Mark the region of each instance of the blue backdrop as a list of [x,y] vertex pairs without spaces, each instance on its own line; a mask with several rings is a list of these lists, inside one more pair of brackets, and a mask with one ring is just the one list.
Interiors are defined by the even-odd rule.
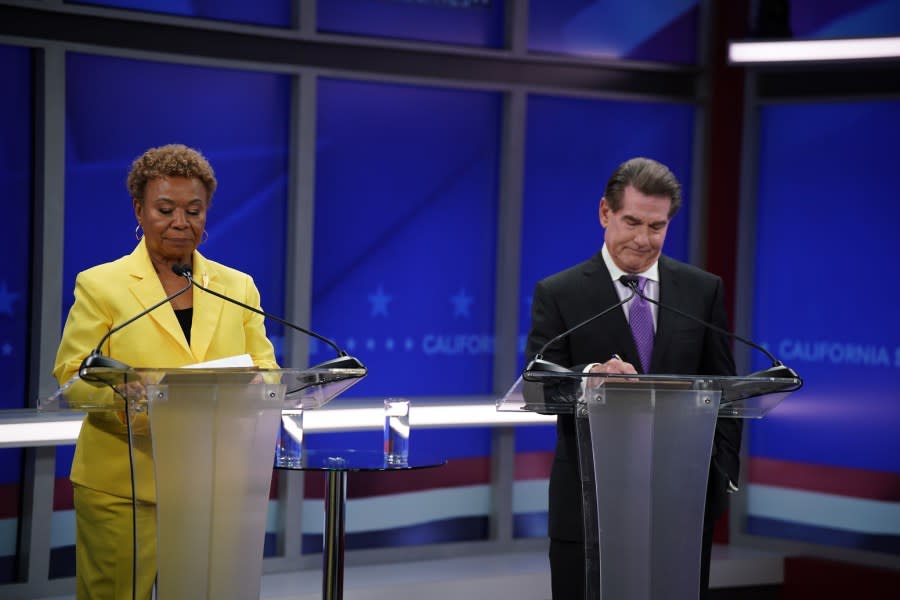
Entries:
[[256,0],[249,2],[242,0],[66,0],[71,3],[128,9],[190,17],[195,17],[249,24],[286,27],[291,25],[292,0]]
[[486,47],[502,47],[504,29],[504,0],[317,0],[317,29],[322,32],[350,34]]
[[664,248],[665,253],[679,260],[687,260],[691,203],[691,164],[695,110],[692,105],[657,102],[633,102],[563,98],[547,96],[531,96],[528,103],[521,255],[520,353],[524,352],[524,341],[530,325],[531,292],[540,279],[591,257],[602,248],[603,232],[599,222],[599,205],[608,178],[619,164],[634,156],[647,156],[668,164],[683,186],[683,204],[681,210],[671,223]]
[[696,63],[699,15],[699,0],[630,0],[626,2],[606,0],[529,0],[530,12],[528,22],[529,30],[528,49],[541,52],[582,55],[635,60],[686,63]]
[[824,38],[897,35],[900,31],[900,3],[896,0],[791,0],[790,5],[790,24],[794,38]]
[[[325,79],[319,82],[312,325],[362,360],[371,371],[367,378],[349,391],[349,395],[431,395],[491,393],[498,155],[500,94]],[[333,357],[332,350],[313,344],[311,362]]]
[[[900,369],[900,323],[895,312],[900,300],[900,284],[896,275],[900,252],[894,227],[900,219],[900,204],[896,200],[896,141],[900,135],[900,100],[767,106],[762,109],[754,314],[754,335],[803,376],[806,384],[761,421],[752,423],[749,439],[751,492],[750,497],[750,532],[900,553],[900,407],[896,388]],[[767,366],[759,358],[755,367]]]
[[[900,132],[900,101],[843,104],[809,104],[765,107],[762,114],[754,324],[754,333],[780,358],[805,376],[806,385],[768,419],[755,424],[752,447],[756,453],[804,461],[900,472],[900,415],[896,387],[900,366],[900,322],[895,312],[900,300],[900,280],[895,276],[900,255],[894,227],[900,220],[900,208],[893,179],[896,163],[894,148]],[[757,358],[756,367],[766,366],[763,358]]]
[[[26,397],[28,376],[30,291],[32,202],[32,54],[29,49],[0,45],[0,77],[5,83],[6,89],[0,97],[0,196],[3,200],[4,217],[0,222],[0,251],[5,258],[0,269],[0,376],[4,382],[4,393],[0,399],[0,409],[24,408],[37,399]],[[0,582],[11,582],[15,575],[16,538],[20,513],[20,483],[22,475],[22,449],[0,449]]]
[[[150,147],[180,142],[202,151],[215,169],[219,187],[213,198],[207,222],[210,239],[198,248],[205,256],[253,275],[260,290],[264,309],[282,315],[284,311],[284,270],[289,104],[289,80],[287,76],[94,56],[74,53],[67,58],[67,99],[65,249],[63,293],[63,318],[70,308],[76,273],[88,267],[118,258],[133,251],[135,219],[125,183],[132,161]],[[266,323],[276,342],[280,340],[280,325]]]

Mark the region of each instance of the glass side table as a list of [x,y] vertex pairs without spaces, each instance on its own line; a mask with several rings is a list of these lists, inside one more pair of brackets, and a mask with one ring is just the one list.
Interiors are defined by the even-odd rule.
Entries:
[[324,505],[325,519],[323,539],[323,572],[322,597],[326,600],[341,600],[343,596],[344,548],[347,474],[352,471],[403,471],[437,467],[445,464],[447,460],[423,453],[410,452],[407,460],[401,463],[387,461],[382,451],[349,450],[304,450],[299,457],[275,461],[275,468],[285,470],[316,471],[323,472],[326,478]]

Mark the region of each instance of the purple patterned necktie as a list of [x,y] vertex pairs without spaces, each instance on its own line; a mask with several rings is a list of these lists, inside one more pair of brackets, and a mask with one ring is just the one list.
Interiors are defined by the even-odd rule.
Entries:
[[[640,296],[635,295],[629,305],[629,323],[639,356],[643,373],[649,372],[654,340],[654,324],[650,303]],[[643,293],[648,278],[642,277],[637,277],[639,291]]]

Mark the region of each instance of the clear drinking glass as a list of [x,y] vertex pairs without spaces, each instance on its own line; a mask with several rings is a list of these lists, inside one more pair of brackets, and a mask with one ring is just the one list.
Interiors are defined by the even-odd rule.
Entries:
[[301,465],[304,446],[303,417],[303,409],[283,409],[276,450],[276,464],[285,465]]
[[395,398],[389,398],[384,401],[384,453],[385,461],[390,464],[404,464],[408,463],[410,428],[409,421],[410,403],[409,399]]

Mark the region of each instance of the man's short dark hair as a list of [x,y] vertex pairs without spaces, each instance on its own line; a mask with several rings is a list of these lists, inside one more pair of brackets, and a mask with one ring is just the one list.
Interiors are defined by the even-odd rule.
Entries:
[[623,162],[610,177],[605,188],[604,196],[610,209],[615,212],[621,208],[625,188],[630,185],[643,194],[651,196],[664,196],[671,199],[671,205],[668,214],[669,219],[673,218],[681,206],[681,186],[674,174],[663,164],[652,159],[641,157],[636,157]]

